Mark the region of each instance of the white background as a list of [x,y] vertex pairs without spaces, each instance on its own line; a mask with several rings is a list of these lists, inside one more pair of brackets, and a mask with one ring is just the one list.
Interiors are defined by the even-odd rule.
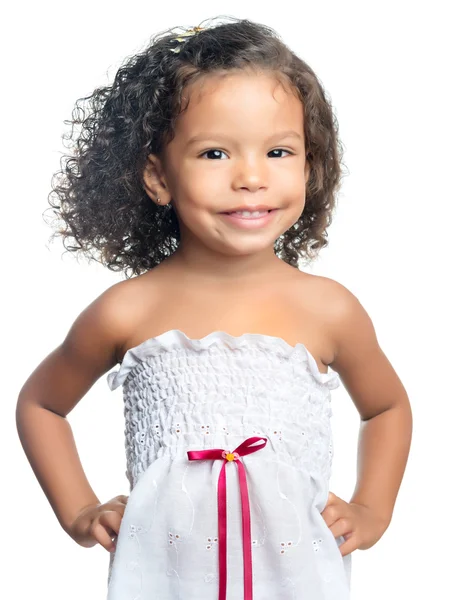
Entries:
[[[48,600],[100,600],[106,596],[108,553],[100,544],[88,550],[77,545],[60,527],[25,457],[15,427],[15,410],[18,392],[34,368],[61,342],[77,315],[109,286],[124,278],[95,263],[79,262],[63,251],[60,238],[50,245],[51,228],[43,221],[51,179],[65,150],[61,140],[75,100],[111,80],[122,59],[143,48],[151,34],[176,25],[192,27],[204,19],[224,15],[251,19],[272,26],[293,50],[315,70],[332,99],[345,149],[344,161],[350,174],[344,178],[335,219],[329,230],[329,244],[311,271],[340,281],[357,296],[373,320],[379,342],[406,387],[412,404],[414,423],[412,450],[390,527],[374,548],[353,553],[352,600],[446,597],[450,590],[452,522],[449,515],[451,395],[450,243],[451,225],[451,136],[450,31],[446,17],[447,2],[313,2],[255,3],[231,0],[226,3],[192,1],[181,3],[78,1],[73,3],[44,1],[22,2],[3,10],[1,99],[2,131],[2,393],[0,428],[2,471],[1,516],[2,573],[0,594],[12,600],[43,596]],[[130,492],[126,481],[121,387],[111,393],[104,376],[92,388],[69,416],[87,478],[101,501]],[[354,489],[359,415],[343,387],[332,392],[335,453],[331,490],[348,501]]]

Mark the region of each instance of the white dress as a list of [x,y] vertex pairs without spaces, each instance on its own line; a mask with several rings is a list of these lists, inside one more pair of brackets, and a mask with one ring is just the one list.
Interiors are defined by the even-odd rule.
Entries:
[[[123,384],[127,470],[130,492],[117,540],[116,551],[110,555],[107,600],[350,600],[351,553],[343,557],[338,547],[345,538],[335,538],[321,515],[327,501],[333,454],[330,418],[332,414],[330,391],[341,384],[337,372],[321,373],[314,358],[301,342],[294,347],[278,337],[249,333],[235,337],[219,330],[195,341],[179,330],[170,330],[127,351],[119,369],[106,375],[111,391]],[[251,454],[217,459],[189,459],[188,452],[216,449],[231,452],[250,438],[260,438]],[[220,498],[219,480],[222,470],[227,494],[222,518],[219,513]],[[247,534],[243,514],[248,514],[250,522]],[[247,485],[248,511],[242,494]],[[238,472],[245,471],[246,485]],[[227,551],[222,541],[227,537]]]

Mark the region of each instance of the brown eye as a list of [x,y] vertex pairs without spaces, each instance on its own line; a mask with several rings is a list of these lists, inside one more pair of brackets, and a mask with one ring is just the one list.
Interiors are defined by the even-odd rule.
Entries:
[[287,150],[281,149],[275,149],[269,152],[286,152],[291,155],[293,154],[293,153]]
[[224,154],[224,152],[220,150],[216,149],[211,149],[206,151],[202,154],[199,156],[201,157],[205,155],[210,153],[211,155],[215,153],[216,153],[215,159],[216,158],[218,158],[218,154]]

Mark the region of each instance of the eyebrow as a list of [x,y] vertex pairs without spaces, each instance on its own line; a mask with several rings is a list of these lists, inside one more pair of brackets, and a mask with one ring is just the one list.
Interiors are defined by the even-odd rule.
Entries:
[[[189,139],[185,147],[187,147],[197,142],[200,142],[208,139],[210,140],[214,139],[223,140],[227,141],[233,139],[228,136],[220,134],[212,133],[205,133],[203,132]],[[297,132],[293,130],[287,130],[271,135],[266,141],[268,142],[275,139],[281,139],[289,137],[295,137],[302,141],[301,135]]]

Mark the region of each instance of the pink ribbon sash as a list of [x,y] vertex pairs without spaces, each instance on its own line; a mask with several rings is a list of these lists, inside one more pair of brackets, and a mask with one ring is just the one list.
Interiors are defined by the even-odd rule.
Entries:
[[[258,451],[266,446],[267,439],[260,437],[249,437],[232,452],[220,449],[211,449],[187,452],[189,460],[209,460],[224,459],[218,481],[218,527],[219,549],[219,600],[226,600],[227,572],[227,516],[226,493],[226,474],[225,467],[228,462],[235,462],[238,469],[242,511],[243,554],[244,570],[244,600],[252,600],[253,596],[252,583],[252,571],[251,528],[249,498],[245,467],[239,457]],[[257,442],[265,442],[256,446],[252,446]]]

